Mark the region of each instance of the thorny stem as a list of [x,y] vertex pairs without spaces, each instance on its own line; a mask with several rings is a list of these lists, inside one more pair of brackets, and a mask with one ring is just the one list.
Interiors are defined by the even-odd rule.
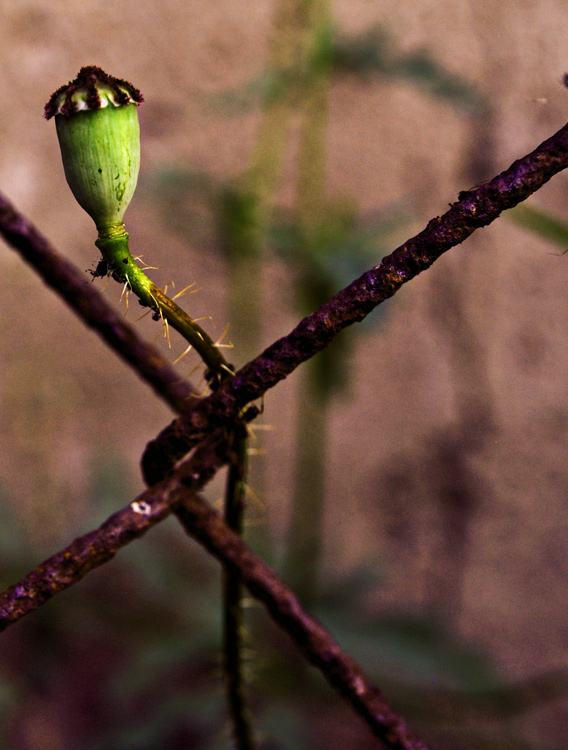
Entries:
[[155,311],[186,339],[199,354],[209,369],[208,379],[220,380],[234,372],[225,360],[219,349],[205,331],[182,309],[149,279],[145,272],[138,266],[129,249],[129,236],[122,225],[104,234],[100,234],[96,244],[105,259],[111,266],[116,279],[126,284],[145,306]]
[[505,210],[513,207],[527,198],[568,165],[568,124],[529,154],[515,162],[501,174],[475,189],[460,193],[459,198],[443,216],[432,219],[423,231],[409,240],[348,286],[334,295],[315,312],[303,319],[291,333],[275,342],[221,385],[215,393],[199,402],[197,407],[168,426],[147,447],[142,459],[143,473],[150,484],[160,480],[174,463],[182,457],[214,427],[227,423],[251,402],[259,398],[294,371],[298,366],[328,346],[340,331],[353,324],[361,321],[377,306],[394,295],[401,286],[431,266],[443,253],[467,239],[475,230],[491,223]]
[[136,371],[175,412],[182,413],[198,404],[198,399],[193,395],[196,391],[176,372],[157,349],[142,340],[133,328],[124,321],[85,278],[85,274],[76,269],[68,260],[55,251],[47,239],[0,194],[0,234],[40,275],[47,285],[54,289],[87,325],[95,330],[98,334],[118,356],[132,366]]
[[[110,265],[117,281],[123,281],[142,302],[146,306],[152,309],[170,324],[198,352],[208,368],[206,378],[213,389],[225,379],[233,374],[233,368],[227,362],[211,338],[195,321],[161,290],[155,285],[138,265],[129,250],[129,235],[121,225],[99,234],[96,244],[105,259]],[[227,571],[224,577],[223,593],[225,674],[229,706],[238,750],[254,750],[254,742],[242,671],[243,629],[243,618],[240,576],[233,571]],[[239,426],[236,419],[236,431],[242,431],[241,435],[235,435],[235,449],[230,460],[225,501],[225,517],[230,528],[241,534],[243,530],[248,459],[248,441],[244,426]]]

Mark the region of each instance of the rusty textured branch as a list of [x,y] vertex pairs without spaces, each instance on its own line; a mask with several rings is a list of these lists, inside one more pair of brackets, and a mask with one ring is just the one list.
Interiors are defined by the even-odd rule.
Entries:
[[302,363],[326,347],[340,331],[364,318],[378,305],[395,294],[401,286],[432,265],[443,253],[467,239],[475,230],[492,222],[504,211],[520,203],[568,165],[568,124],[529,154],[515,162],[501,174],[476,189],[460,193],[459,198],[443,216],[432,219],[423,231],[409,240],[347,287],[336,294],[318,310],[302,320],[290,334],[278,340],[219,387],[218,391],[202,401],[192,410],[170,424],[147,446],[142,462],[144,476],[150,485],[162,479],[176,462],[206,435],[212,426],[220,426],[231,421],[237,413],[289,375]]
[[146,533],[150,528],[167,517],[182,499],[204,486],[228,459],[224,431],[217,431],[195,451],[171,478],[142,493],[130,505],[114,514],[95,530],[74,540],[70,545],[46,560],[18,583],[13,585],[0,595],[0,632],[48,601],[54,596],[82,579],[91,571],[113,558],[122,547]]
[[57,292],[88,326],[94,329],[116,354],[134,368],[171,407],[176,413],[181,413],[194,406],[198,401],[192,394],[191,386],[179,376],[157,349],[143,341],[137,334],[111,306],[107,304],[102,296],[70,262],[57,253],[46,238],[0,194],[0,234],[11,247],[18,251],[22,258],[36,270],[47,284]]

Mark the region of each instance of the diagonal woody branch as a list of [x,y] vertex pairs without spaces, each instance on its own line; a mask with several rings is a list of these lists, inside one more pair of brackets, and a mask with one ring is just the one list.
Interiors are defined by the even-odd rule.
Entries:
[[176,514],[187,532],[199,542],[228,569],[238,570],[244,583],[251,595],[262,602],[275,622],[284,630],[313,666],[319,669],[325,678],[349,703],[356,713],[360,715],[375,735],[380,738],[386,747],[395,750],[428,750],[426,743],[417,737],[409,730],[401,716],[392,708],[379,689],[373,686],[359,665],[344,652],[330,634],[319,622],[304,611],[294,593],[281,581],[267,564],[253,552],[238,534],[228,528],[221,515],[196,495],[188,495],[176,509]]
[[0,632],[44,604],[57,594],[81,580],[91,571],[112,559],[122,547],[146,533],[152,526],[166,518],[187,495],[200,489],[212,478],[218,469],[228,461],[227,445],[223,431],[217,430],[210,438],[197,448],[190,458],[182,464],[172,477],[139,495],[131,504],[109,517],[99,528],[74,540],[70,545],[49,558],[36,568],[21,581],[0,594]]
[[529,154],[513,163],[508,169],[478,188],[460,193],[459,198],[443,216],[432,219],[424,230],[384,258],[379,266],[371,269],[335,295],[317,311],[302,320],[290,334],[278,340],[221,385],[215,393],[199,402],[196,407],[173,422],[148,444],[142,462],[144,476],[149,486],[161,480],[177,461],[205,436],[211,428],[228,423],[244,408],[290,374],[301,364],[326,347],[340,331],[364,318],[380,303],[393,296],[401,286],[432,265],[443,253],[467,239],[475,230],[492,222],[505,210],[517,205],[541,187],[556,174],[568,166],[568,124]]

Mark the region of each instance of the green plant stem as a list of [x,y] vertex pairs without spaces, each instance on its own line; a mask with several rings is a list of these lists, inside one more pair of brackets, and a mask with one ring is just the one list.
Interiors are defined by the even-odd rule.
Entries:
[[[253,750],[255,745],[252,730],[251,712],[247,701],[245,688],[246,682],[243,672],[242,657],[244,634],[244,621],[242,605],[242,576],[238,568],[225,568],[223,574],[224,606],[224,641],[225,673],[227,681],[229,705],[234,725],[234,736],[239,750]],[[229,465],[225,497],[224,517],[228,526],[242,537],[244,529],[244,514],[246,506],[246,492],[248,467],[247,440],[241,436],[236,436],[233,454]]]
[[160,314],[164,320],[182,335],[186,340],[198,353],[209,369],[208,379],[213,376],[220,380],[233,374],[233,370],[228,364],[210,336],[184,311],[170,298],[152,282],[142,269],[138,266],[129,249],[129,236],[123,224],[99,234],[96,244],[105,259],[110,265],[117,281],[123,280],[128,287],[142,302],[146,306]]
[[310,0],[307,4],[309,28],[308,58],[301,108],[303,118],[300,132],[297,165],[296,192],[295,206],[300,226],[305,233],[308,240],[321,223],[326,201],[326,186],[327,140],[330,81],[330,63],[327,57],[326,41],[330,33],[330,17],[329,0]]
[[[273,91],[263,100],[256,140],[246,173],[234,189],[227,192],[223,208],[222,245],[228,265],[228,293],[230,317],[230,331],[239,344],[239,354],[247,362],[258,349],[262,331],[260,301],[260,288],[261,258],[269,233],[269,228],[286,150],[290,137],[292,115],[298,104],[299,87],[313,41],[306,33],[312,20],[314,0],[277,0],[273,9],[272,32],[268,53],[268,74],[273,77]],[[316,6],[322,1],[315,0]]]
[[[211,386],[234,374],[233,367],[229,365],[214,342],[200,326],[168,296],[154,284],[136,262],[129,249],[129,235],[121,225],[100,231],[96,244],[110,267],[112,275],[117,281],[122,282],[148,307],[156,312],[196,350],[208,368],[206,378]],[[251,715],[246,696],[242,664],[243,615],[241,574],[234,570],[224,573],[224,585],[223,590],[225,671],[228,701],[233,723],[235,739],[239,750],[254,750]],[[235,445],[229,468],[225,499],[225,518],[231,529],[242,535],[244,523],[248,458],[248,442],[244,425],[237,425],[234,439]],[[241,429],[244,434],[237,434]]]
[[317,357],[306,364],[296,428],[296,448],[293,498],[284,567],[284,578],[307,609],[313,608],[316,597],[323,536],[323,522],[325,507],[325,470],[327,447],[327,425],[329,396],[318,388],[317,370],[318,366]]
[[[262,331],[261,289],[262,285],[262,258],[269,233],[269,228],[280,174],[290,134],[292,116],[297,96],[296,80],[299,60],[305,57],[306,0],[277,0],[274,7],[268,66],[270,74],[280,79],[280,89],[264,99],[255,144],[248,169],[237,185],[225,193],[221,216],[221,242],[227,264],[227,296],[231,336],[239,345],[238,357],[247,362],[260,347]],[[226,573],[224,589],[226,595],[225,620],[225,656],[228,662],[239,649],[237,639],[242,632],[242,614],[229,598],[229,592],[235,585],[235,597],[239,599],[240,577]],[[253,487],[261,497],[264,493],[263,459],[259,455],[251,467]],[[233,696],[233,717],[242,713],[239,704],[242,686],[236,681],[229,693]],[[269,554],[269,534],[261,533],[259,538]],[[242,750],[247,748],[247,736],[244,730],[240,733]],[[238,672],[229,666],[226,670],[227,677]],[[238,742],[240,728],[235,724],[235,735]],[[227,522],[230,524],[226,502]],[[234,644],[227,637],[231,633]],[[236,500],[235,509],[241,505]]]
[[[334,367],[333,357],[316,357],[307,364],[302,383],[296,431],[295,480],[285,566],[285,576],[307,608],[312,607],[316,597],[322,545],[325,504],[324,486],[325,478],[327,436],[327,414],[339,368]],[[321,225],[326,202],[326,142],[330,85],[329,66],[324,45],[330,28],[328,0],[310,0],[305,3],[309,26],[308,55],[303,99],[301,103],[303,119],[300,134],[297,169],[295,206],[305,254],[319,252],[314,242]],[[305,273],[298,278],[297,287],[307,313],[327,300],[328,290],[322,276]]]

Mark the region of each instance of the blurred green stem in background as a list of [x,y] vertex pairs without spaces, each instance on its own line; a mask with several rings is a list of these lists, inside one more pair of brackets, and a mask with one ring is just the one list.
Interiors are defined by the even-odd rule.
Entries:
[[564,252],[568,252],[568,222],[564,220],[560,219],[545,211],[532,206],[522,204],[504,213],[505,217],[522,227],[531,231],[545,239],[562,248]]
[[249,168],[244,176],[234,185],[226,188],[221,198],[220,225],[221,244],[228,267],[228,306],[231,337],[239,344],[238,361],[248,361],[260,349],[261,333],[261,275],[260,258],[265,248],[284,155],[289,138],[290,122],[297,95],[298,63],[305,55],[305,18],[312,0],[281,0],[276,5],[273,18],[273,34],[268,55],[268,66],[273,76],[272,88],[263,100],[258,133]]
[[[261,257],[267,243],[284,155],[289,144],[292,115],[301,110],[304,120],[300,140],[298,163],[297,197],[302,225],[308,236],[320,221],[320,210],[325,198],[325,138],[327,127],[327,104],[329,83],[330,43],[329,6],[327,0],[281,0],[275,7],[268,63],[272,86],[263,100],[258,134],[248,170],[241,180],[225,189],[222,195],[219,225],[222,246],[228,267],[228,299],[230,335],[238,344],[237,362],[251,358],[261,345]],[[259,459],[254,466],[253,483],[257,494],[263,495],[262,466]],[[319,475],[318,485],[323,484],[323,466],[319,463],[313,479]],[[304,441],[305,451],[309,451],[309,441]],[[310,464],[315,456],[305,456]],[[318,305],[327,299],[318,297]],[[296,494],[304,495],[299,487]]]
[[[298,63],[305,56],[306,32],[305,25],[314,4],[311,0],[282,0],[275,6],[273,36],[269,53],[269,65],[282,85],[276,88],[264,99],[258,135],[248,171],[238,184],[226,187],[221,194],[219,225],[221,245],[227,265],[229,326],[231,339],[238,342],[237,361],[247,362],[261,348],[262,330],[261,316],[262,296],[261,258],[266,247],[281,167],[289,136],[291,116],[297,94],[295,83]],[[229,691],[233,716],[240,716],[242,726],[235,726],[235,736],[241,750],[251,747],[253,743],[243,693],[244,680],[239,666],[238,643],[234,648],[231,643],[243,630],[244,625],[240,602],[240,578],[231,583],[231,573],[225,573],[225,653],[228,661]],[[239,461],[230,469],[225,510],[227,522],[242,534],[246,501],[246,474],[239,473],[239,466],[246,465]],[[254,466],[252,482],[258,495],[263,496],[263,466],[258,460]],[[232,653],[237,661],[231,666]]]
[[[264,99],[258,136],[248,171],[239,183],[226,189],[222,196],[220,219],[221,242],[228,266],[228,294],[231,338],[239,343],[239,356],[246,360],[259,348],[261,336],[260,258],[267,243],[283,156],[290,139],[290,121],[293,114],[301,115],[296,185],[296,214],[300,240],[306,246],[297,253],[304,257],[316,251],[326,208],[326,145],[332,49],[330,8],[328,0],[282,0],[275,9],[274,30],[269,57],[269,70],[274,73],[272,89]],[[333,389],[328,382],[336,370],[327,353],[308,365],[302,387],[306,390],[297,401],[301,405],[295,442],[297,450],[292,518],[286,564],[289,580],[309,597],[313,595],[320,555],[324,492],[326,425],[329,403]],[[327,300],[332,290],[327,281],[313,271],[313,265],[308,261],[305,269],[295,274],[298,297],[302,298],[302,308],[307,314]],[[253,479],[256,491],[262,494],[262,477],[258,470]]]
[[[291,515],[284,568],[286,578],[308,610],[314,605],[323,540],[327,431],[327,418],[335,383],[334,346],[321,357],[316,357],[306,365],[297,400],[298,410],[296,433],[296,463]],[[327,136],[331,64],[331,27],[329,0],[313,0],[308,8],[309,40],[301,103],[302,119],[296,177],[296,212],[300,241],[305,243],[304,253],[317,252],[317,240],[326,212],[326,140]],[[302,272],[297,276],[297,290],[305,312],[310,312],[326,301],[331,292],[326,281],[317,274]]]

